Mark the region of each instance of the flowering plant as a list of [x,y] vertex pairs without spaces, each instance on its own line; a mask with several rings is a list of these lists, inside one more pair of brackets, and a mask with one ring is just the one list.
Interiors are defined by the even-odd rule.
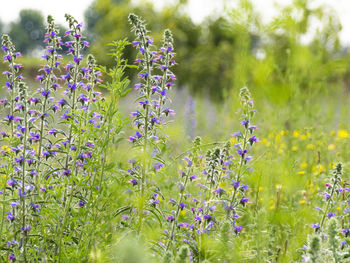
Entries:
[[[110,87],[112,103],[107,102],[96,89],[100,85],[102,68],[98,68],[95,60],[92,55],[85,56],[88,62],[84,62],[83,49],[90,45],[81,34],[82,24],[77,22],[71,15],[65,15],[70,29],[64,34],[69,40],[63,43],[52,17],[48,17],[48,24],[44,41],[47,45],[43,59],[45,63],[36,79],[39,83],[39,89],[33,90],[26,86],[20,73],[21,65],[15,62],[20,55],[7,35],[2,37],[2,49],[5,54],[4,59],[9,65],[9,70],[4,72],[7,79],[8,97],[1,100],[4,115],[2,119],[4,130],[2,131],[1,172],[5,181],[1,188],[2,202],[2,217],[0,233],[3,252],[1,257],[13,261],[17,260],[25,262],[40,261],[66,261],[78,247],[80,252],[77,258],[86,257],[94,242],[93,236],[98,218],[97,210],[106,182],[109,147],[113,139],[120,133],[123,123],[114,103],[121,97],[126,95],[125,90],[129,82],[124,76],[125,62],[120,56],[127,42],[115,43],[115,50],[117,65],[115,70],[117,78],[113,79],[113,85],[107,84],[103,87]],[[67,72],[60,77],[56,75],[63,69],[61,49],[64,45],[73,60],[63,67]]]

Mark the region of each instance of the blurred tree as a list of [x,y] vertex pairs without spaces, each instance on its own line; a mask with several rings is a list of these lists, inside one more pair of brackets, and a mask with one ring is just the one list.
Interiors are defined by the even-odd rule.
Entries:
[[27,9],[25,10],[21,10],[19,16],[19,20],[10,24],[9,30],[9,34],[16,46],[18,50],[24,53],[30,53],[35,49],[39,47],[43,47],[43,42],[45,30],[44,19],[40,11]]
[[4,29],[3,31],[4,27],[3,29],[4,26],[1,20],[0,21],[0,35],[4,33]]
[[[233,62],[231,46],[233,42],[233,36],[226,33],[225,18],[209,19],[202,24],[196,25],[187,14],[183,12],[183,7],[187,4],[186,0],[175,1],[170,5],[164,8],[160,11],[156,11],[154,7],[150,2],[144,1],[137,5],[133,4],[130,0],[95,0],[85,14],[89,38],[92,43],[92,51],[97,58],[99,62],[105,65],[109,65],[113,62],[108,55],[104,52],[106,45],[116,39],[122,38],[126,36],[131,40],[133,39],[127,19],[128,13],[133,12],[143,17],[157,42],[162,38],[162,30],[167,27],[174,33],[175,39],[175,49],[178,54],[176,60],[181,66],[175,69],[178,79],[178,86],[185,86],[198,93],[207,94],[214,99],[222,98],[222,91],[224,87],[228,88],[232,87],[232,82],[231,71]],[[130,48],[126,50],[126,56],[130,59],[135,57],[135,51]]]

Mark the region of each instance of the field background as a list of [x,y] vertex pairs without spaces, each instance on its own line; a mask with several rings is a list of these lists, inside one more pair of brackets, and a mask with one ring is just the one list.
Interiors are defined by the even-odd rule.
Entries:
[[[101,65],[112,66],[112,60],[106,55],[109,42],[126,37],[133,39],[127,19],[128,13],[133,12],[144,17],[157,43],[160,39],[163,28],[170,28],[174,35],[178,64],[175,71],[178,79],[176,88],[171,92],[172,106],[176,113],[166,131],[170,145],[167,155],[172,158],[187,150],[195,136],[201,136],[205,143],[229,140],[240,125],[237,110],[239,106],[238,94],[241,87],[246,86],[250,89],[258,111],[255,121],[259,128],[256,133],[261,142],[254,148],[253,173],[245,179],[249,187],[250,203],[242,223],[244,229],[240,237],[232,246],[237,256],[251,262],[285,262],[300,261],[302,248],[313,229],[309,226],[321,217],[315,208],[320,205],[325,182],[335,163],[341,161],[345,166],[344,180],[349,180],[350,132],[349,98],[350,84],[350,49],[339,41],[341,25],[331,6],[312,9],[307,0],[297,0],[280,10],[272,22],[263,23],[258,11],[248,0],[238,1],[238,7],[209,17],[199,24],[194,23],[188,15],[181,11],[187,1],[176,1],[160,10],[148,3],[135,4],[128,1],[96,0],[86,12],[85,34],[90,42],[90,50]],[[25,78],[35,87],[34,79],[41,64],[40,56],[42,49],[41,39],[37,38],[30,28],[44,29],[44,19],[38,10],[21,11],[21,19],[1,28],[2,32],[8,32],[19,49],[26,55],[22,60]],[[127,254],[134,253],[136,258],[139,247],[122,244],[118,230],[105,237],[113,240],[111,248],[99,247],[91,254],[96,261],[103,260],[121,249]],[[130,127],[124,131],[124,140],[114,153],[116,166],[124,170],[132,146],[126,141],[131,132]],[[126,118],[135,108],[136,92],[132,92],[120,101],[120,109]],[[124,200],[122,188],[117,183],[113,186],[115,208]],[[171,174],[177,171],[169,171],[160,183],[170,191],[175,182]],[[132,47],[127,47],[125,56],[132,62],[136,54]],[[136,80],[136,70],[131,70],[127,73],[132,81]],[[119,218],[111,218],[110,227],[119,222]],[[341,214],[344,208],[334,207],[335,212]],[[155,231],[148,230],[148,236],[154,235]],[[31,28],[28,22],[37,24]],[[1,78],[2,86],[5,78]]]

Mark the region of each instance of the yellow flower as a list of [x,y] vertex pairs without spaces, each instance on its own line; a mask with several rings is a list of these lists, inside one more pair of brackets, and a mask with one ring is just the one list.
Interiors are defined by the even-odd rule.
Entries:
[[296,174],[300,175],[304,175],[305,173],[305,171],[300,171]]
[[312,169],[312,171],[314,175],[318,175],[324,172],[325,171],[325,167],[323,165],[319,164],[315,166],[313,164]]
[[235,137],[231,137],[230,140],[229,140],[232,146],[236,144],[237,144],[237,139]]
[[260,186],[258,189],[258,191],[262,191],[263,187]]
[[294,130],[293,135],[294,137],[298,138],[300,136],[300,132],[298,130]]
[[293,151],[297,151],[298,150],[298,146],[293,146],[291,150]]
[[345,130],[339,130],[337,134],[338,137],[341,138],[348,138],[349,136],[348,132]]
[[338,207],[335,209],[339,211],[339,210],[342,208]]
[[269,207],[270,210],[274,210],[275,208],[275,206],[273,205]]
[[330,134],[332,136],[336,135],[335,134],[335,131],[331,131]]
[[300,200],[299,203],[301,204],[305,204],[307,202],[304,200]]
[[335,147],[335,144],[331,144],[329,145],[328,146],[328,150],[330,150],[330,151],[335,149],[336,145]]
[[180,214],[183,218],[186,214],[186,211],[185,210],[181,210],[180,213]]
[[266,146],[269,147],[271,144],[265,137],[261,142]]
[[7,151],[9,150],[9,146],[7,145],[3,145],[1,148],[2,150]]
[[303,140],[307,139],[308,135],[307,137],[307,133],[306,135],[303,135],[299,138],[302,140]]
[[278,144],[281,142],[281,137],[282,136],[278,135],[276,137],[275,143]]
[[300,165],[300,166],[302,169],[306,169],[308,165],[307,164],[306,162],[302,162]]
[[310,150],[314,150],[315,148],[316,147],[312,144],[307,144],[306,147],[306,149]]

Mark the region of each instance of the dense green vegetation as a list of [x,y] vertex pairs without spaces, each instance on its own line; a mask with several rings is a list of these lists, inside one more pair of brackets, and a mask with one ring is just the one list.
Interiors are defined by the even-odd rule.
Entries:
[[[220,15],[209,17],[197,25],[182,10],[187,1],[177,1],[160,11],[149,3],[132,4],[129,0],[96,0],[86,12],[86,23],[83,27],[71,17],[67,15],[67,29],[49,19],[47,24],[38,12],[31,10],[21,11],[20,21],[10,24],[8,32],[17,50],[23,51],[24,57],[18,57],[5,36],[3,44],[6,57],[1,69],[11,71],[0,80],[4,87],[1,96],[14,103],[1,103],[2,130],[8,134],[1,137],[1,234],[1,259],[24,262],[297,262],[349,262],[350,247],[349,228],[349,182],[350,126],[348,89],[350,67],[348,51],[339,41],[340,24],[335,13],[324,7],[312,9],[308,0],[295,0],[266,25],[262,21],[258,12],[249,0],[240,0],[236,9],[228,9]],[[9,120],[12,113],[23,119],[17,127]],[[26,199],[16,190],[29,189],[25,184],[33,187]],[[12,71],[14,61],[24,65],[20,72]],[[54,44],[57,49],[44,53],[41,48]],[[27,110],[36,110],[32,126]],[[35,96],[43,99],[35,104],[26,99]],[[26,111],[15,110],[17,102],[26,106]],[[27,136],[43,138],[25,144]],[[37,52],[50,56],[43,61],[36,56]],[[21,71],[29,88],[23,85],[19,75]],[[49,157],[40,155],[46,151],[56,151]],[[58,60],[67,67],[53,67]],[[51,40],[42,43],[47,31]],[[60,61],[57,55],[71,53]],[[313,31],[315,23],[321,24],[319,30]],[[65,98],[69,103],[59,104],[60,98]],[[60,48],[58,36],[66,43]],[[25,25],[29,20],[34,26],[30,29]],[[36,169],[40,176],[33,176],[32,168]],[[55,146],[69,140],[68,146]],[[62,88],[57,89],[54,75]],[[25,154],[36,150],[32,157]],[[54,98],[49,100],[47,89]],[[50,192],[40,191],[42,186]],[[21,161],[21,151],[25,161]]]

